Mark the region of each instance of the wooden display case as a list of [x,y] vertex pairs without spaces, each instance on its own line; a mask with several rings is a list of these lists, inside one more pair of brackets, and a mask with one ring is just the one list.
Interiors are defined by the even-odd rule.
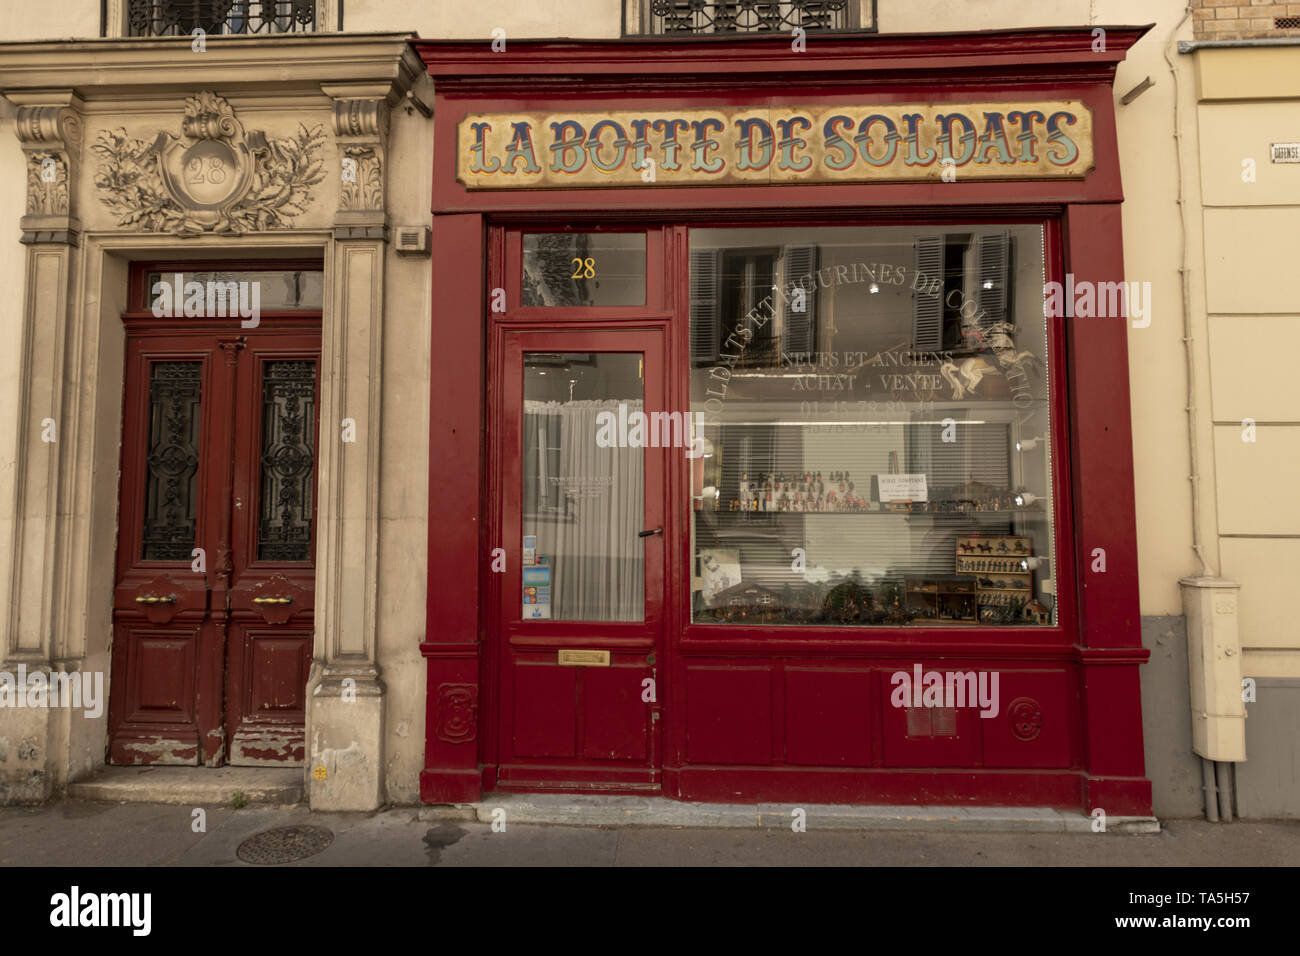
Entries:
[[904,584],[906,607],[917,615],[913,622],[944,624],[971,623],[977,620],[977,595],[973,582],[956,576],[939,578],[932,577],[920,578],[907,577]]
[[969,577],[974,589],[978,610],[978,620],[982,623],[1012,622],[1020,620],[1026,607],[1033,601],[1033,572],[1027,565],[1027,559],[1033,556],[1032,542],[1029,536],[973,533],[959,536],[955,556],[957,574]]

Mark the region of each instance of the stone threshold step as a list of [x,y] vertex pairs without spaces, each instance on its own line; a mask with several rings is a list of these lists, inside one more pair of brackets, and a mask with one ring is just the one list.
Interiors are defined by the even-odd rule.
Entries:
[[[789,829],[796,818],[791,811],[804,809],[806,829],[970,831],[1003,831],[1033,833],[1092,833],[1093,819],[1082,813],[1039,807],[891,806],[852,806],[785,803],[735,804],[691,803],[660,797],[576,794],[500,794],[491,794],[476,804],[423,806],[417,814],[421,820],[462,819],[491,823],[496,809],[504,810],[506,823],[610,827],[741,828]],[[1157,818],[1108,816],[1105,833],[1160,833]]]
[[249,805],[292,806],[303,802],[305,794],[304,768],[222,767],[129,767],[104,767],[92,776],[68,784],[68,797],[81,800],[207,806],[230,805],[237,793],[242,793],[244,802]]

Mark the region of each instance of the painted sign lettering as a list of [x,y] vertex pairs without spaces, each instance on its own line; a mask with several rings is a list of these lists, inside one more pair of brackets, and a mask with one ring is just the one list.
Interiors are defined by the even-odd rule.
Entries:
[[468,115],[458,126],[458,180],[469,189],[550,188],[779,183],[843,183],[954,179],[1004,180],[1082,178],[1093,168],[1092,112],[1083,102],[1071,100],[1024,103],[925,104],[894,106],[831,106],[641,112],[631,111]]

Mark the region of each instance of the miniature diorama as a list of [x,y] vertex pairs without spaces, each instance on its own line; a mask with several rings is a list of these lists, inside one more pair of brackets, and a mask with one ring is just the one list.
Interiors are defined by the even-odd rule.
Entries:
[[905,588],[908,609],[916,613],[914,621],[918,623],[943,623],[972,622],[977,620],[975,587],[971,581],[955,576],[937,578],[905,578]]
[[[1050,612],[1033,599],[1033,573],[1029,559],[1034,556],[1029,536],[969,533],[958,537],[955,556],[957,573],[968,577],[974,584],[979,622],[987,624],[1010,624],[1027,622],[1050,623]],[[1043,619],[1035,616],[1028,610],[1031,604],[1039,608]]]

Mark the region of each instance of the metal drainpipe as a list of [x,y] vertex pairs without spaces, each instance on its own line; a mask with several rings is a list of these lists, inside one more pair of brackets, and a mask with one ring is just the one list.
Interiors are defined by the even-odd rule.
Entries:
[[[1182,146],[1179,124],[1179,87],[1177,71],[1169,54],[1178,33],[1191,15],[1193,6],[1189,3],[1183,18],[1174,29],[1163,54],[1170,72],[1173,89],[1173,121],[1177,167],[1177,186],[1181,240],[1180,271],[1182,286],[1183,339],[1186,359],[1188,435],[1192,521],[1192,549],[1201,566],[1200,576],[1217,576],[1209,565],[1202,542],[1200,519],[1200,485],[1198,464],[1197,419],[1194,358],[1190,300],[1190,265],[1188,261],[1187,227],[1183,177]],[[1205,814],[1209,822],[1231,822],[1233,818],[1233,804],[1232,765],[1202,757],[1202,771],[1205,794]]]
[[1219,816],[1223,822],[1228,823],[1233,821],[1233,767],[1232,763],[1225,761],[1218,761],[1216,765],[1216,771],[1218,790]]
[[1182,297],[1183,339],[1186,357],[1188,429],[1192,518],[1192,548],[1201,566],[1200,577],[1217,576],[1206,559],[1201,540],[1200,515],[1200,487],[1197,454],[1197,422],[1195,388],[1195,375],[1190,303],[1190,264],[1188,260],[1187,225],[1187,212],[1184,193],[1182,151],[1182,140],[1179,129],[1179,101],[1180,93],[1176,69],[1170,57],[1170,49],[1177,41],[1177,35],[1193,11],[1189,2],[1183,18],[1172,32],[1163,54],[1170,72],[1173,89],[1173,133],[1175,141],[1177,196],[1181,237],[1180,274],[1182,285]]
[[1215,777],[1214,762],[1202,756],[1201,761],[1204,795],[1204,802],[1206,818],[1211,822],[1218,822],[1217,795]]

